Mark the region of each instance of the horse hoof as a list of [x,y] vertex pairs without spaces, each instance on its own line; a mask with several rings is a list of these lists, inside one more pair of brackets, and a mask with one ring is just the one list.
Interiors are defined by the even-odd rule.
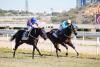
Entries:
[[59,56],[56,57],[59,58]]
[[77,53],[77,58],[79,55],[79,53]]
[[41,56],[43,56],[42,53]]
[[66,56],[68,56],[68,53],[66,53]]
[[15,58],[15,56],[12,57]]
[[15,50],[15,48],[12,49]]
[[61,49],[58,50],[61,52]]

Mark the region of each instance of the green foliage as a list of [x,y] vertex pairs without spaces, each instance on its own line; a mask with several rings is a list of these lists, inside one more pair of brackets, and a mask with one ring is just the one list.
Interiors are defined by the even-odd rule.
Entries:
[[23,15],[21,16],[28,14],[33,15],[33,13],[32,12],[28,12],[28,13],[25,11],[13,10],[4,10],[0,9],[0,16],[10,16],[15,15],[15,16],[19,15]]
[[[36,15],[38,15],[38,16],[51,16],[52,15],[52,17],[51,17],[51,21],[50,21],[51,23],[60,23],[62,20],[67,20],[69,17],[72,21],[77,21],[77,23],[79,23],[79,24],[82,23],[82,24],[94,24],[95,21],[95,16],[93,15],[93,16],[86,16],[87,18],[84,18],[82,17],[82,13],[80,13],[81,10],[85,10],[86,6],[84,6],[80,8],[70,9],[69,11],[66,11],[64,10],[64,11],[62,11],[60,14],[59,12],[52,12],[52,14],[44,12],[44,13],[36,13]],[[24,11],[19,11],[19,10],[2,10],[2,9],[0,9],[0,16],[17,16],[20,15],[20,16],[25,16],[25,15],[34,15],[32,12],[29,12],[28,13]],[[86,22],[83,22],[84,19],[86,20]],[[52,21],[52,22],[51,21]]]

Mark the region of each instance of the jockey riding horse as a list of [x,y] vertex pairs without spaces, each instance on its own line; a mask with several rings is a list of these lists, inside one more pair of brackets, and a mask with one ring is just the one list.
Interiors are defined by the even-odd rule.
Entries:
[[[64,28],[65,29],[59,30],[59,29],[52,29],[51,31],[47,32],[47,36],[53,44],[56,49],[56,55],[57,55],[57,57],[60,57],[58,56],[58,51],[62,51],[59,49],[59,44],[60,44],[66,48],[67,52],[66,55],[68,55],[68,47],[66,46],[68,45],[73,48],[76,51],[78,57],[79,53],[76,51],[75,46],[72,44],[72,42],[71,42],[71,36],[73,32],[75,35],[77,35],[77,33],[75,29],[75,26],[72,23],[68,27]],[[56,34],[54,35],[54,34]],[[55,35],[56,35],[56,36]],[[67,45],[66,44],[67,44]]]

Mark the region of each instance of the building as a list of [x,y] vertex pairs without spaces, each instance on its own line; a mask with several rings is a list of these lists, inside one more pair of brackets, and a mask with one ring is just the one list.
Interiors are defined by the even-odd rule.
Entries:
[[97,2],[100,2],[100,0],[77,0],[77,8],[79,8],[85,5]]
[[96,0],[96,2],[100,2],[100,0]]

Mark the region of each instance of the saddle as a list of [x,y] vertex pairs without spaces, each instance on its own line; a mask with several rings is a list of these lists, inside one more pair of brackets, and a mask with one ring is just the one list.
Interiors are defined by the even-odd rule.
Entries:
[[62,35],[62,32],[59,30],[53,30],[53,36],[57,38]]
[[63,31],[59,30],[54,30],[53,32],[53,36],[57,38],[67,38],[70,37],[66,35]]
[[22,40],[28,40],[29,38],[29,33],[30,31],[25,30],[25,31],[22,36]]

